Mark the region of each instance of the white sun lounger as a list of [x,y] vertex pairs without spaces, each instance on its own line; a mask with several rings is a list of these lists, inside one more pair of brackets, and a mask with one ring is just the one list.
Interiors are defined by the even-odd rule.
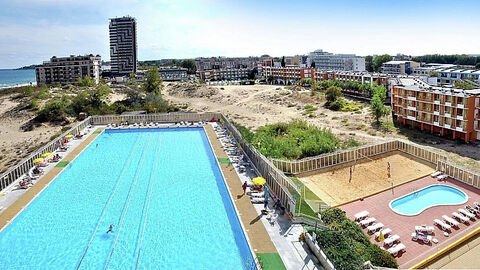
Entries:
[[429,235],[426,235],[417,233],[413,233],[411,234],[413,242],[414,241],[418,241],[416,240],[420,239],[426,244],[427,244],[431,241],[433,237]]
[[460,214],[456,212],[452,212],[452,215],[463,223],[465,223],[469,221],[469,218],[465,217],[466,216],[460,215]]
[[459,224],[459,222],[458,222],[454,219],[446,215],[443,215],[442,218],[448,223],[453,226],[458,226]]
[[436,177],[440,175],[441,174],[443,173],[441,171],[437,171],[431,174],[432,177]]
[[446,230],[450,230],[451,226],[447,224],[443,221],[438,219],[434,219],[434,224],[437,225],[441,226],[444,231]]
[[475,215],[471,213],[464,209],[459,208],[458,211],[465,216],[469,218],[474,218],[475,216]]
[[250,191],[249,196],[254,197],[264,197],[264,192],[251,192]]
[[252,198],[251,201],[252,203],[257,204],[264,203],[265,199],[264,197],[254,197],[256,198]]
[[364,227],[371,224],[376,221],[376,219],[372,217],[370,217],[364,220],[360,221],[360,225],[363,227]]
[[381,230],[375,233],[375,237],[378,238],[380,236],[380,232],[382,233],[384,237],[385,237],[390,234],[391,234],[392,230],[390,228],[386,228],[386,229]]
[[377,223],[373,225],[367,227],[368,232],[373,232],[371,233],[375,232],[380,229],[383,228],[384,224],[382,223]]
[[447,178],[449,176],[447,175],[441,175],[436,178],[439,180],[443,180]]
[[394,235],[393,235],[384,240],[384,244],[390,246],[392,246],[396,241],[400,239],[400,236],[396,234]]
[[472,203],[474,204],[475,208],[478,208],[476,209],[480,210],[480,204],[477,202]]
[[403,243],[399,243],[399,244],[395,246],[388,249],[388,251],[391,255],[396,256],[397,256],[400,251],[401,251],[405,252],[406,248],[404,244]]
[[415,231],[418,232],[425,232],[429,234],[432,234],[434,230],[434,227],[433,226],[429,226],[423,225],[421,226],[415,226]]
[[362,211],[354,215],[356,221],[357,220],[361,220],[367,217],[368,217],[369,213],[369,212],[365,210],[363,211]]

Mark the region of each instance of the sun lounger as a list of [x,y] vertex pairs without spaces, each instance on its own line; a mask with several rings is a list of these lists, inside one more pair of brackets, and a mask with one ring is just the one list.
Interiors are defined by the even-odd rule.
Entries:
[[371,224],[376,221],[376,219],[372,217],[368,217],[370,218],[365,219],[361,221],[360,220],[360,225],[363,227],[367,226]]
[[265,193],[264,195],[264,192],[251,192],[250,191],[249,196],[254,197],[264,197]]
[[433,237],[432,236],[419,233],[413,233],[411,234],[413,242],[414,241],[418,241],[416,240],[420,239],[426,244],[427,244],[431,241]]
[[384,244],[390,246],[391,246],[397,241],[400,239],[400,236],[396,234],[394,235],[392,235],[384,240]]
[[431,174],[432,177],[436,177],[440,175],[441,174],[443,173],[441,171],[437,171]]
[[388,249],[388,251],[391,255],[395,257],[396,256],[397,256],[400,251],[405,252],[406,250],[406,248],[404,244],[400,243],[396,245],[395,246]]
[[375,232],[380,229],[383,228],[384,224],[382,223],[377,223],[373,225],[367,227],[368,232],[373,232],[371,233]]
[[459,214],[460,213],[454,212],[453,211],[452,215],[463,223],[465,223],[469,221],[469,218],[468,218],[464,216]]
[[450,230],[451,226],[447,224],[441,220],[438,219],[434,219],[434,224],[437,225],[441,226],[443,231],[447,230]]
[[446,215],[443,215],[442,218],[448,223],[453,226],[456,226],[456,228],[459,224],[459,222],[458,222],[454,219]]
[[254,197],[256,198],[251,198],[251,202],[255,204],[265,203],[264,202],[265,198],[263,197]]
[[480,210],[480,204],[477,202],[472,203],[475,205],[473,206],[479,210]]
[[392,230],[390,228],[386,228],[386,229],[381,230],[375,233],[375,237],[378,238],[380,236],[380,232],[382,233],[384,237],[385,237],[390,234],[391,234]]
[[429,234],[432,234],[434,230],[434,227],[433,226],[429,226],[423,225],[421,226],[415,226],[415,231],[418,232],[425,232]]
[[464,209],[459,208],[458,211],[465,216],[472,219],[476,216],[475,215],[471,213]]
[[42,162],[37,163],[37,166],[41,167],[45,167],[48,166],[48,163],[44,161]]
[[449,176],[447,175],[441,175],[436,178],[440,181],[443,180],[444,180]]
[[356,221],[357,220],[361,220],[367,217],[368,217],[369,213],[369,212],[365,210],[363,211],[362,211],[354,215]]
[[471,213],[475,215],[479,214],[478,210],[477,210],[469,205],[466,205],[465,208]]

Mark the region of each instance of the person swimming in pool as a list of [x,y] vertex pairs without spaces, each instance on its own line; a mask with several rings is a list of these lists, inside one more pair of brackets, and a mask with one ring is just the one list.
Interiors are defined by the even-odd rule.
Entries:
[[107,234],[111,232],[113,233],[113,231],[114,225],[112,224],[111,223],[107,232],[106,231]]

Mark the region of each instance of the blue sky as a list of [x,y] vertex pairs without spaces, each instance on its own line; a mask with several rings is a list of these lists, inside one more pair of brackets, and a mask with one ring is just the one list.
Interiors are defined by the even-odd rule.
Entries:
[[61,56],[92,53],[101,55],[103,59],[109,60],[108,19],[117,16],[130,15],[137,18],[138,30],[138,50],[139,60],[170,58],[188,58],[202,56],[243,56],[267,54],[274,56],[305,54],[317,48],[336,53],[354,53],[359,55],[403,53],[413,55],[440,53],[450,54],[457,53],[480,54],[480,18],[476,14],[480,7],[480,1],[347,1],[297,1],[245,0],[241,1],[203,0],[191,1],[139,0],[65,0],[61,1],[47,0],[0,0],[0,68],[14,68],[25,65],[41,63],[54,55]]

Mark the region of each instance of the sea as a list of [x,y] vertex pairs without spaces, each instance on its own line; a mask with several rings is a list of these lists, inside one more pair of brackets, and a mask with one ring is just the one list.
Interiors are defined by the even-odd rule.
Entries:
[[27,85],[31,83],[34,84],[36,83],[35,70],[33,69],[24,69],[20,70],[8,69],[0,69],[0,88],[5,88],[19,86],[23,85]]

